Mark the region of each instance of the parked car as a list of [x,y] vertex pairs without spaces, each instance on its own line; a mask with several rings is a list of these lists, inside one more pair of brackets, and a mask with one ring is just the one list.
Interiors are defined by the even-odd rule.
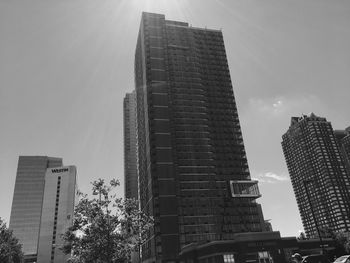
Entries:
[[334,263],[350,263],[350,255],[344,255],[340,257],[335,260]]
[[302,262],[303,263],[330,263],[330,262],[327,258],[326,256],[319,254],[314,254],[316,255],[312,255],[304,256]]

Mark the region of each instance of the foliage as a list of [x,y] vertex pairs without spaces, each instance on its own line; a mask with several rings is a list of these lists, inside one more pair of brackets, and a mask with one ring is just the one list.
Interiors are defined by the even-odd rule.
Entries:
[[21,245],[19,243],[17,238],[13,236],[13,235],[12,231],[8,229],[4,221],[0,218],[0,262],[5,263],[17,263],[22,262],[23,258],[23,254],[21,249]]
[[72,254],[69,262],[78,263],[82,262],[87,263],[99,263],[106,262],[110,263],[123,262],[128,262],[132,251],[137,251],[144,240],[150,228],[153,224],[153,220],[148,216],[139,210],[138,200],[130,199],[125,199],[117,198],[112,192],[119,184],[118,180],[113,180],[107,185],[102,178],[92,183],[93,194],[99,197],[90,199],[86,194],[79,193],[80,199],[75,209],[73,224],[63,236],[64,241],[64,245],[62,249],[66,254]]
[[332,238],[335,242],[336,254],[338,255],[349,254],[350,252],[350,232],[336,232],[334,231],[330,228],[321,228],[320,231],[321,236],[324,237]]
[[335,240],[336,244],[336,246],[342,249],[343,251],[342,255],[343,254],[350,254],[350,233],[342,232],[336,232],[333,238]]
[[296,238],[299,240],[306,240],[307,238],[305,233],[304,232],[300,232],[298,237]]

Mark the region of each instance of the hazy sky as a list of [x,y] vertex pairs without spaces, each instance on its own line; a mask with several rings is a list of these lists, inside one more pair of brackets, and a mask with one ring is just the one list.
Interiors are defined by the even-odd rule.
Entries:
[[336,130],[350,126],[349,114],[350,76],[350,1],[344,0],[150,0],[28,0],[0,0],[0,179],[0,216],[9,222],[18,155],[45,155],[63,158],[65,165],[77,165],[80,190],[87,192],[90,188],[89,182],[100,177],[108,179],[115,177],[123,181],[123,114],[122,103],[125,93],[133,90],[133,66],[136,41],[142,10],[166,14],[166,19],[185,21],[193,26],[222,29],[252,177],[260,180],[260,190],[263,197],[257,200],[262,203],[265,219],[271,219],[274,230],[279,230],[283,236],[297,235],[302,226],[281,148],[281,136],[288,128],[291,116],[299,116],[303,113],[313,112],[330,120]]

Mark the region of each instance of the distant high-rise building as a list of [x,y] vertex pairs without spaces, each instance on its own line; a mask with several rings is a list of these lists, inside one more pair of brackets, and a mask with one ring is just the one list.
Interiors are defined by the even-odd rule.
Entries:
[[336,130],[335,132],[336,138],[337,136],[339,146],[341,150],[342,155],[346,164],[349,174],[350,174],[350,127],[349,127],[344,130]]
[[136,119],[136,95],[135,90],[133,93],[129,93],[125,95],[124,102],[124,194],[126,198],[133,198],[138,199],[138,185],[137,162],[137,152]]
[[[57,236],[61,234],[62,225],[62,221],[56,218],[57,216],[68,215],[72,216],[71,210],[72,201],[74,208],[74,196],[72,200],[71,195],[75,195],[75,190],[70,190],[75,184],[68,186],[64,183],[60,188],[60,192],[52,191],[53,184],[52,181],[54,176],[50,177],[48,172],[55,169],[60,170],[62,165],[62,159],[43,156],[20,156],[18,163],[17,173],[14,192],[9,227],[22,245],[22,249],[24,253],[26,262],[38,262],[38,250],[40,242],[44,236],[44,231],[50,231],[45,227],[49,224],[56,224],[56,227],[51,227],[51,237],[54,232]],[[56,210],[57,202],[56,197],[58,193],[58,198],[59,210]],[[46,244],[54,247],[56,239],[51,244]],[[43,262],[58,262],[56,261],[40,261]],[[71,202],[63,202],[63,200],[70,200]],[[51,248],[49,254],[51,259]],[[53,202],[49,201],[54,198]],[[60,179],[65,181],[65,178]],[[52,211],[48,210],[55,209]]]
[[312,114],[299,117],[292,117],[290,126],[288,130],[283,136],[282,146],[301,217],[306,234],[310,237],[314,237],[318,236],[317,230],[328,229],[335,231],[350,231],[350,176],[346,169],[344,160],[331,124],[326,118],[319,117],[312,113]]
[[261,214],[255,199],[260,196],[256,181],[251,180],[227,61],[222,32],[217,30],[190,27],[188,23],[166,20],[162,14],[143,13],[137,43],[135,59],[135,78],[137,105],[138,172],[141,208],[154,217],[155,223],[149,239],[142,247],[142,261],[147,262],[178,262],[179,253],[186,245],[206,243],[214,241],[234,239],[236,232],[262,232]]

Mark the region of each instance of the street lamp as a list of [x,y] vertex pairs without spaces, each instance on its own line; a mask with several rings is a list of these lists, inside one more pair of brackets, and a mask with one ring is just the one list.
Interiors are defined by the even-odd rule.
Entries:
[[306,193],[308,202],[310,206],[311,212],[313,219],[313,220],[315,224],[316,230],[320,240],[320,244],[322,249],[322,254],[325,254],[323,241],[316,218],[315,214],[311,200],[309,190],[307,185],[315,181],[313,180],[315,179],[307,179],[309,180],[304,180],[303,183]]

